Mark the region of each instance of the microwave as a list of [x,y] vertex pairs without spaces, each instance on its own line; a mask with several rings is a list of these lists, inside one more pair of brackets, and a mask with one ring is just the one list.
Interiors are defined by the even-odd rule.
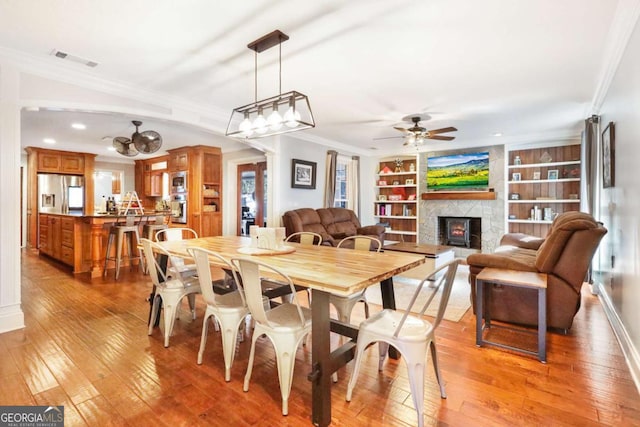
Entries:
[[171,173],[170,177],[171,193],[174,194],[187,193],[187,172],[182,172],[177,172]]

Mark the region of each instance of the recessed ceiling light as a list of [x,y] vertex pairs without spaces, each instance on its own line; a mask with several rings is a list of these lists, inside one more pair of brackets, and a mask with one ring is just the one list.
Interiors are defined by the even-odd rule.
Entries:
[[49,144],[54,144],[56,143],[55,139],[51,138],[45,138],[44,137],[43,142]]
[[86,129],[86,125],[85,125],[81,123],[74,123],[70,126],[75,129],[82,130]]
[[109,151],[116,151],[115,147],[111,146],[106,149]]
[[503,134],[500,132],[496,132],[492,134],[494,135],[492,136],[497,137],[501,137]]

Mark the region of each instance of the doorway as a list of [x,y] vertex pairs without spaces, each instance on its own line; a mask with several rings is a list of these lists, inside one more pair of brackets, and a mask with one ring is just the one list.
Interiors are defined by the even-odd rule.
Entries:
[[267,166],[266,162],[261,162],[257,163],[243,164],[237,166],[237,210],[239,217],[237,223],[237,235],[249,235],[249,226],[253,225],[266,226],[266,209],[267,203],[266,196],[267,192],[266,189],[267,181],[266,177],[267,171]]

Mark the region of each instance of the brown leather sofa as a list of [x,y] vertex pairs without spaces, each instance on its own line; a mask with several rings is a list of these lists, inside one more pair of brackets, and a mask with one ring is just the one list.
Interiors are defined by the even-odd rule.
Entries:
[[323,244],[327,245],[336,246],[340,240],[348,236],[357,235],[365,235],[375,237],[384,242],[385,229],[383,226],[373,225],[362,227],[358,218],[352,210],[343,208],[324,208],[318,209],[306,208],[302,208],[285,212],[282,218],[287,235],[297,232],[308,231],[317,233],[321,235],[323,240]]
[[[549,328],[561,329],[565,332],[571,327],[574,317],[580,306],[581,289],[592,258],[602,238],[608,232],[600,223],[596,222],[591,215],[580,212],[565,212],[556,217],[545,239],[518,233],[506,234],[501,240],[500,245],[493,254],[473,254],[467,257],[472,299],[475,314],[475,277],[485,267],[490,267],[546,273],[548,277],[547,290],[547,324]],[[487,288],[487,304],[491,314],[491,319],[522,325],[537,326],[537,290],[490,284]]]

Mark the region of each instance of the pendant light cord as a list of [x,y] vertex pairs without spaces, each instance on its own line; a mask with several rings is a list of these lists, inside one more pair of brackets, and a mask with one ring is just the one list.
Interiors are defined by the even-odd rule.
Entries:
[[258,50],[254,51],[254,103],[257,104],[257,88],[258,84],[257,73],[257,51]]
[[279,95],[283,94],[282,93],[282,87],[281,83],[282,81],[281,55],[282,40],[280,40],[279,47]]

